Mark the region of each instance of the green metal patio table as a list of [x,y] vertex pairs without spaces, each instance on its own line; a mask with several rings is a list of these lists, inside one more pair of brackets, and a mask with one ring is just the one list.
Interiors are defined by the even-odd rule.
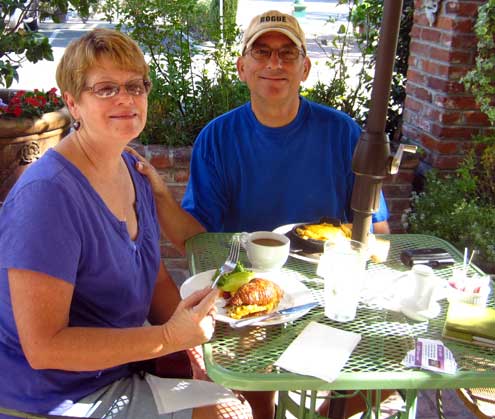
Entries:
[[[406,408],[403,417],[414,418],[416,413],[417,393],[419,389],[436,389],[493,386],[495,382],[495,349],[446,340],[442,340],[452,352],[458,365],[458,371],[455,375],[441,374],[415,369],[405,368],[402,363],[406,353],[414,348],[416,338],[440,339],[448,305],[447,300],[441,300],[441,313],[431,321],[418,322],[410,320],[400,313],[360,303],[355,320],[345,323],[334,322],[325,316],[321,305],[299,319],[283,325],[234,329],[224,323],[217,322],[214,336],[211,341],[204,345],[204,354],[207,371],[212,380],[228,388],[239,390],[279,390],[278,417],[283,418],[286,408],[301,419],[316,417],[315,408],[319,391],[330,390],[374,390],[378,393],[384,389],[401,389],[406,397]],[[361,334],[361,340],[338,377],[334,382],[329,383],[313,377],[291,373],[277,367],[273,364],[310,321],[314,321]],[[411,248],[441,247],[449,251],[456,261],[454,266],[435,270],[437,275],[446,280],[453,270],[462,266],[462,255],[449,243],[433,236],[404,234],[379,235],[392,243],[387,261],[383,263],[370,263],[367,269],[375,275],[404,272],[409,269],[400,262],[400,251]],[[202,233],[188,240],[186,250],[190,273],[194,274],[220,266],[228,252],[232,233]],[[304,284],[309,288],[315,299],[323,304],[323,280],[316,275],[316,264],[290,257],[283,269],[296,271],[304,277]],[[289,395],[289,390],[300,393],[300,399],[297,404]],[[240,260],[249,266],[245,252],[241,251]],[[493,295],[490,295],[489,305],[495,305]],[[481,273],[474,265],[468,269]],[[367,397],[371,407],[370,391]]]

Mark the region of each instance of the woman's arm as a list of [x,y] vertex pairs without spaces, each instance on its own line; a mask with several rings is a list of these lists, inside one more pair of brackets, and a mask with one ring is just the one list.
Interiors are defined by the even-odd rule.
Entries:
[[162,233],[173,243],[183,255],[185,252],[185,243],[187,239],[197,234],[205,231],[205,229],[193,216],[183,209],[175,199],[167,186],[153,166],[143,157],[132,148],[126,146],[126,151],[134,155],[138,160],[136,168],[139,172],[147,177],[150,183],[154,196],[157,208],[158,217]]
[[166,324],[153,326],[120,329],[116,328],[75,327],[69,326],[69,312],[74,288],[71,284],[46,274],[27,270],[9,269],[9,283],[14,316],[21,344],[27,360],[34,369],[58,369],[70,371],[91,371],[108,368],[126,363],[153,358],[198,345],[208,340],[213,332],[213,322],[209,314],[217,295],[216,291],[203,290],[196,293],[179,303]]
[[150,312],[148,318],[149,322],[154,325],[158,324],[162,324],[166,322],[170,319],[181,300],[179,291],[175,283],[162,262],[161,261],[151,303]]

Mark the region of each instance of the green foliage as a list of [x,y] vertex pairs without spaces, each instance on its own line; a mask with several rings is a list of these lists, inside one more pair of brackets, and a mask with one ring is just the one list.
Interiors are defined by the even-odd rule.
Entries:
[[247,89],[238,81],[236,69],[234,64],[236,55],[233,46],[234,42],[226,42],[230,39],[236,39],[239,34],[225,27],[225,41],[204,42],[204,36],[211,30],[204,18],[204,5],[193,0],[129,0],[123,3],[117,0],[107,0],[105,10],[109,19],[118,15],[117,27],[126,30],[142,47],[149,59],[152,76],[153,87],[149,99],[149,117],[147,126],[142,135],[142,141],[172,145],[190,145],[204,125],[215,117],[245,102],[248,97]]
[[[438,172],[432,170],[427,173],[424,191],[420,193],[413,193],[411,210],[405,214],[404,220],[409,232],[433,235],[447,240],[461,250],[467,247],[472,250],[476,249],[480,252],[476,262],[486,269],[492,270],[495,265],[495,243],[493,239],[495,235],[495,203],[492,196],[489,198],[480,192],[480,186],[486,183],[486,172],[479,170],[479,162],[472,152],[466,158],[454,174],[442,178]],[[492,166],[488,175],[493,177],[494,170]],[[492,159],[495,159],[495,152],[492,151]],[[492,177],[490,184],[494,186]]]
[[[238,0],[223,0],[223,23],[224,31],[223,35],[226,42],[234,42],[236,33],[236,20],[238,4]],[[220,0],[211,0],[208,15],[210,31],[210,35],[212,39],[221,40],[220,26]]]
[[[328,68],[331,79],[323,81],[319,80],[313,87],[305,89],[300,93],[309,99],[333,107],[349,114],[360,124],[364,124],[369,108],[370,86],[373,73],[372,57],[369,53],[369,44],[359,43],[360,56],[351,64],[346,54],[353,48],[356,37],[359,31],[359,23],[353,18],[356,8],[361,4],[363,0],[341,0],[341,3],[349,3],[349,9],[346,24],[341,25],[336,36],[330,42],[330,53],[327,54],[325,64]],[[355,68],[360,67],[356,75]]]
[[[14,80],[18,81],[18,69],[25,60],[35,63],[44,59],[53,61],[53,56],[52,49],[47,38],[39,33],[31,31],[24,27],[23,23],[23,19],[32,9],[35,2],[33,1],[24,4],[23,0],[0,0],[0,86],[10,87]],[[81,15],[89,13],[89,5],[98,1],[96,0],[39,0],[39,6],[40,10],[50,10],[56,6],[62,10],[66,10],[70,6],[79,11]],[[17,9],[21,10],[21,13],[14,22],[14,11]],[[54,13],[50,12],[42,13],[42,17],[52,17]]]
[[462,80],[467,90],[473,94],[482,111],[487,115],[491,123],[495,125],[495,108],[494,104],[495,88],[495,42],[494,38],[495,30],[495,0],[489,0],[479,8],[477,20],[475,26],[475,31],[478,40],[477,49],[477,55],[474,69],[469,72]]
[[[349,10],[346,24],[341,26],[336,37],[331,42],[331,53],[327,57],[326,63],[332,75],[331,79],[323,82],[319,81],[311,88],[304,90],[302,94],[314,101],[326,104],[349,114],[360,124],[364,124],[368,115],[379,33],[383,12],[383,0],[340,0],[339,4],[349,4]],[[395,68],[393,74],[387,119],[386,131],[391,138],[395,138],[400,131],[405,94],[405,85],[409,52],[410,32],[413,21],[413,0],[404,0],[396,57]],[[355,42],[359,51],[359,57],[351,64],[347,54],[353,46]],[[355,67],[359,68],[356,77]],[[353,68],[349,68],[350,63]]]
[[[234,64],[238,53],[234,46],[239,44],[239,31],[235,24],[237,0],[224,0],[224,27],[223,40],[220,34],[218,0],[177,0],[173,1],[159,0],[106,0],[104,8],[110,21],[117,17],[117,27],[128,32],[143,48],[149,59],[153,82],[153,88],[149,98],[149,113],[147,126],[141,137],[143,142],[163,143],[169,145],[188,145],[192,143],[201,128],[213,118],[245,102],[250,97],[246,86],[238,81],[237,72]],[[314,87],[301,90],[301,94],[317,102],[326,104],[346,112],[362,124],[366,121],[374,67],[374,62],[383,7],[381,0],[339,0],[349,6],[347,24],[342,26],[337,36],[331,41],[332,51],[325,60],[332,76],[331,80],[320,80]],[[405,74],[407,70],[407,62],[410,27],[412,23],[412,0],[405,0],[401,37],[397,58],[397,70],[393,82],[389,117],[391,133],[397,131],[403,107]],[[350,63],[346,54],[357,45],[360,52],[357,63]],[[355,78],[355,67],[359,69]]]
[[482,154],[478,165],[479,177],[480,181],[478,187],[480,195],[483,201],[490,205],[495,207],[495,143],[486,147]]

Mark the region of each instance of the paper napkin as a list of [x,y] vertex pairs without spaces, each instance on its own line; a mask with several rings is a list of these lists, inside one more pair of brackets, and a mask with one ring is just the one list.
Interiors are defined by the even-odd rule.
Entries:
[[159,414],[164,414],[186,409],[220,403],[224,403],[237,400],[232,391],[212,382],[198,380],[182,379],[170,379],[157,377],[146,373],[146,379],[151,389]]
[[313,376],[329,382],[334,381],[337,377],[347,361],[350,355],[361,339],[361,335],[354,333],[341,330],[314,322],[310,322],[300,334],[289,346],[284,352],[275,364],[289,371],[299,374]]

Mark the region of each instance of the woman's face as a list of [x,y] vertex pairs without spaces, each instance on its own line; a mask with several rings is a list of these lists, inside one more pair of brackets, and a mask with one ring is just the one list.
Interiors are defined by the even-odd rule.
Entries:
[[[147,92],[140,95],[132,95],[126,89],[125,84],[131,91],[136,92],[136,82],[139,83],[143,78],[143,74],[117,68],[109,59],[102,59],[97,67],[92,68],[86,75],[85,89],[81,94],[79,100],[75,100],[73,96],[66,92],[65,96],[66,102],[73,117],[81,123],[80,135],[87,135],[97,140],[109,140],[120,144],[125,144],[137,137],[144,128],[147,116]],[[101,88],[102,84],[95,85],[103,82],[107,82],[119,85],[120,89],[116,95],[111,97],[99,97],[95,92]],[[105,85],[107,92],[110,85]]]

